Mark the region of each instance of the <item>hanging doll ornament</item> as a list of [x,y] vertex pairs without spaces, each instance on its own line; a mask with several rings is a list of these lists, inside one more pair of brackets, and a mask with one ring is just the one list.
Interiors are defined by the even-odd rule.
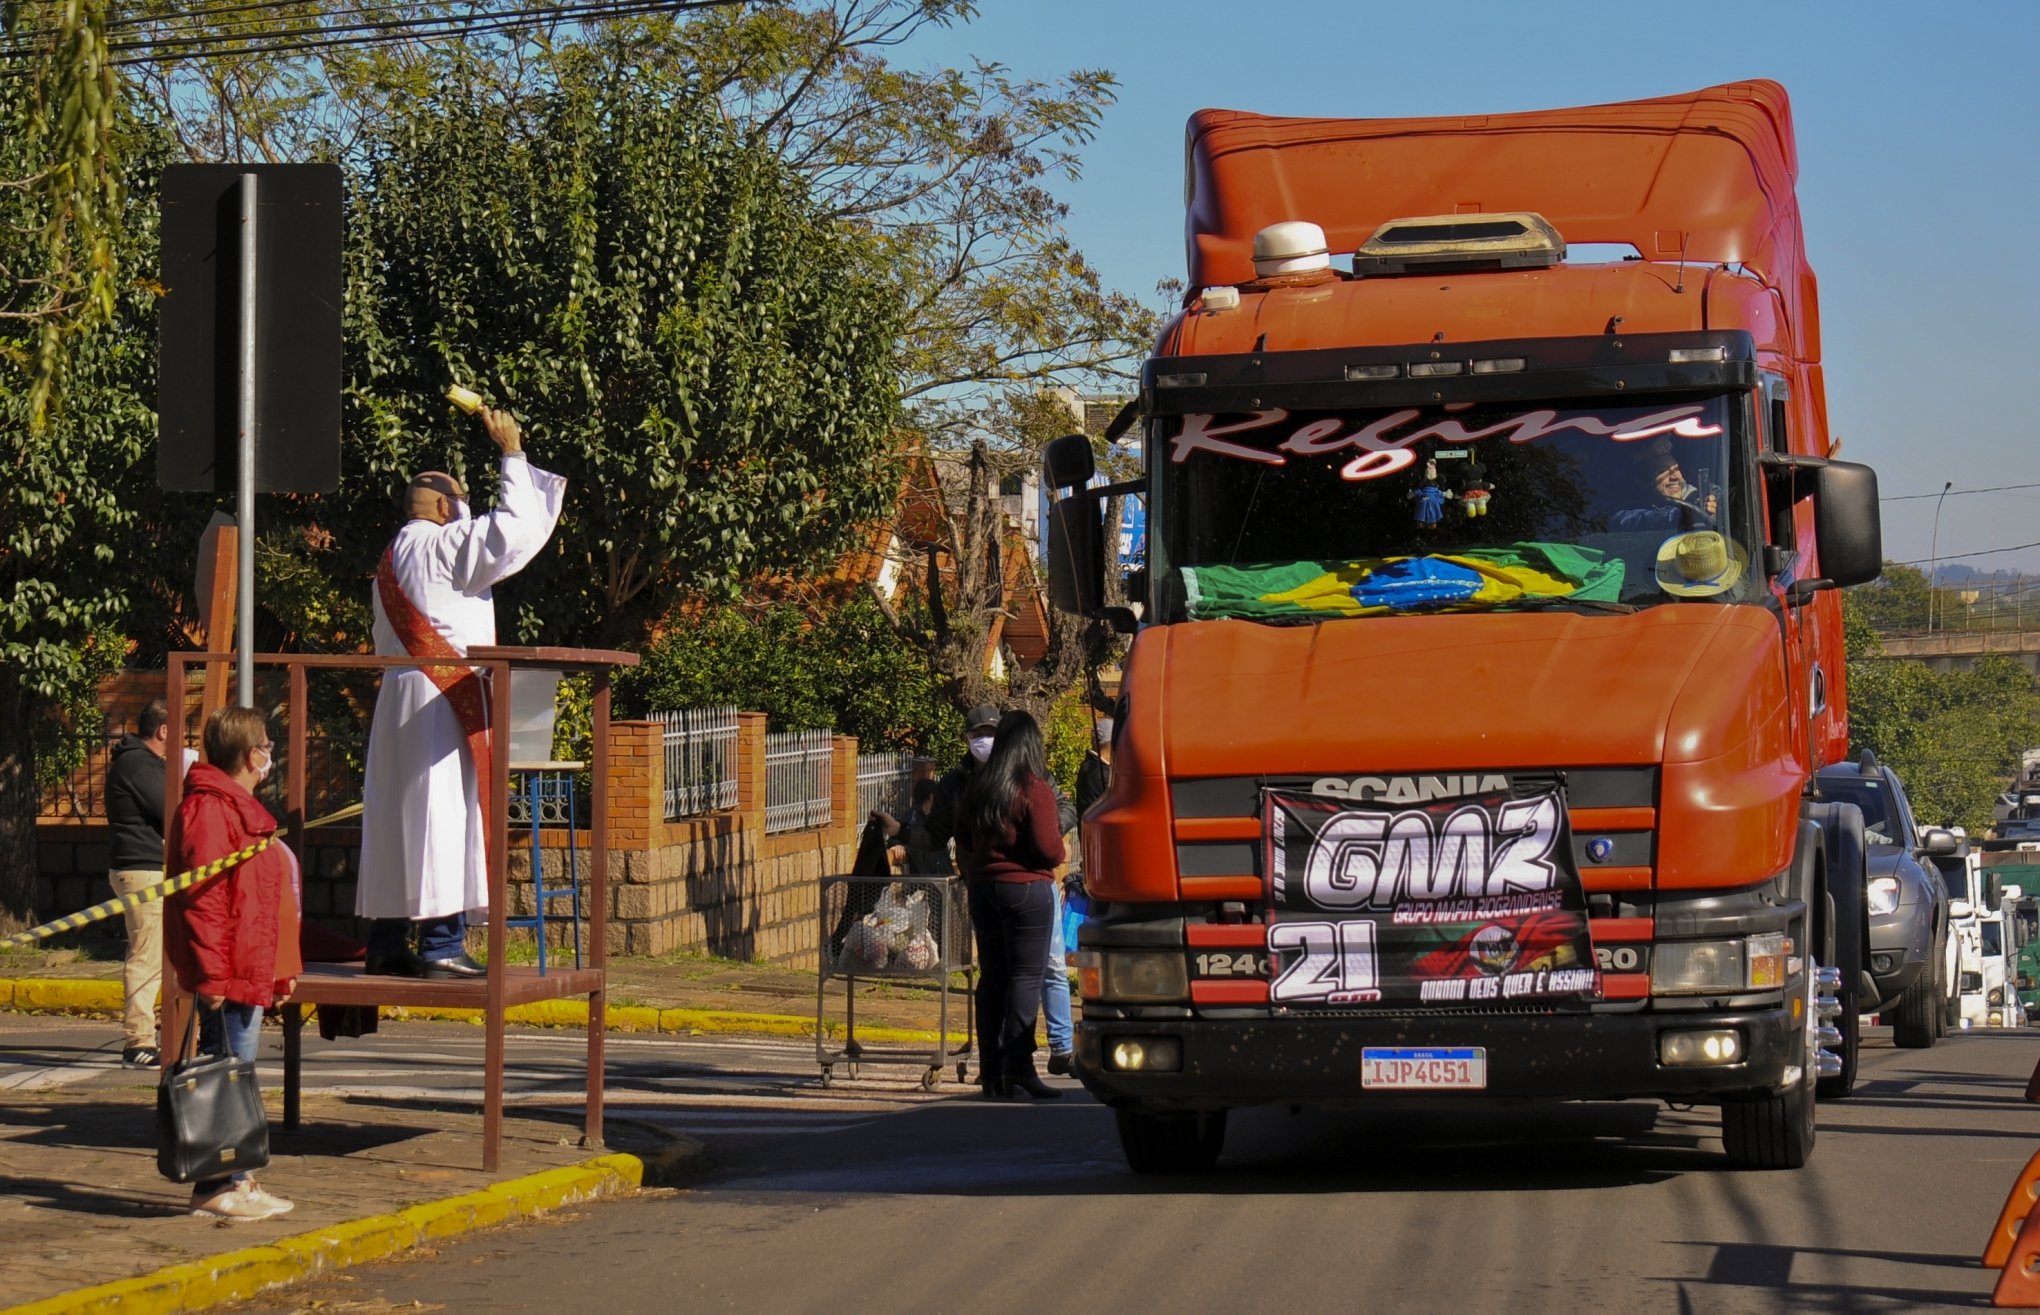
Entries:
[[1439,485],[1436,463],[1432,460],[1426,460],[1423,471],[1423,483],[1406,496],[1416,501],[1415,517],[1419,529],[1427,533],[1435,531],[1444,519],[1445,502],[1454,495]]
[[1462,508],[1466,517],[1473,518],[1485,516],[1488,512],[1492,486],[1485,478],[1485,467],[1476,461],[1471,461],[1466,470],[1466,478],[1459,496]]

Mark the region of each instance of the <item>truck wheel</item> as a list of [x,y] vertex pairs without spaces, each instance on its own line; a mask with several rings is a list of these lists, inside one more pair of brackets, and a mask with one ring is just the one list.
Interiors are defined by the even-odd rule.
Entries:
[[1932,1048],[1936,1038],[1935,1017],[1941,1006],[1938,989],[1939,961],[1937,956],[1932,964],[1924,966],[1921,973],[1905,991],[1892,1011],[1894,1044],[1899,1048],[1916,1049]]
[[1122,1109],[1114,1111],[1122,1149],[1130,1168],[1142,1174],[1168,1174],[1202,1172],[1213,1167],[1223,1147],[1226,1123],[1226,1112],[1185,1115],[1165,1115]]
[[1729,1162],[1738,1169],[1796,1169],[1804,1166],[1812,1154],[1816,1136],[1816,1030],[1820,1022],[1814,1010],[1814,973],[1810,964],[1804,975],[1805,1026],[1800,1029],[1795,1061],[1801,1077],[1788,1091],[1755,1100],[1725,1102],[1721,1107],[1723,1144]]
[[1810,814],[1822,827],[1826,890],[1816,906],[1822,913],[1822,923],[1813,942],[1821,947],[1819,963],[1839,969],[1840,985],[1834,993],[1842,1008],[1833,1022],[1841,1041],[1826,1048],[1843,1063],[1840,1074],[1820,1079],[1817,1090],[1820,1101],[1844,1099],[1852,1092],[1859,1064],[1861,1022],[1859,1012],[1868,935],[1866,854],[1860,810],[1850,803],[1817,804]]

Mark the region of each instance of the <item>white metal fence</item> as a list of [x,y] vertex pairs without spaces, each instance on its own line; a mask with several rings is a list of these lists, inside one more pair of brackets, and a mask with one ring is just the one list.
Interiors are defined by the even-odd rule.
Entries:
[[912,783],[918,771],[932,760],[902,754],[872,753],[858,755],[858,808],[856,819],[859,823],[875,809],[883,809],[896,818],[903,818],[911,803]]
[[833,731],[823,729],[772,733],[766,735],[766,834],[773,834],[825,826],[832,818]]
[[738,804],[737,754],[738,710],[734,706],[655,713],[651,719],[661,724],[664,756],[664,811],[667,821],[735,808]]

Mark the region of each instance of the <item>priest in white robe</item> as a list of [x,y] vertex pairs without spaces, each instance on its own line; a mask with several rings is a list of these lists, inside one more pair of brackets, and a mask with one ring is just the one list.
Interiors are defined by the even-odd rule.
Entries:
[[[456,665],[387,668],[377,700],[367,749],[357,914],[372,921],[366,968],[368,973],[432,977],[475,977],[485,971],[463,948],[467,914],[487,909],[486,823],[479,766],[486,765],[488,698],[474,669]],[[534,561],[558,523],[567,480],[527,463],[519,426],[509,414],[483,407],[479,415],[501,454],[498,506],[484,516],[471,516],[460,483],[442,472],[415,476],[406,493],[407,520],[381,557],[373,598],[375,652],[379,655],[454,659],[497,640],[492,587]],[[418,949],[409,947],[413,924],[419,931]]]

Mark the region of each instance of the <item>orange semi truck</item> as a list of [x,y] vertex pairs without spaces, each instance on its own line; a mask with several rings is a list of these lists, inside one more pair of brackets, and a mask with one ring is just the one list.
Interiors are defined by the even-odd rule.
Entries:
[[[1788,98],[1777,84],[1755,80],[1664,99],[1550,112],[1403,120],[1290,119],[1203,110],[1188,125],[1188,292],[1112,432],[1142,441],[1144,477],[1099,488],[1089,441],[1075,434],[1045,449],[1055,601],[1135,633],[1121,683],[1112,787],[1086,818],[1083,862],[1092,911],[1079,936],[1082,1081],[1115,1111],[1125,1155],[1139,1172],[1198,1170],[1220,1154],[1228,1110],[1265,1104],[1371,1107],[1648,1098],[1719,1105],[1728,1159],[1746,1167],[1799,1167],[1813,1148],[1816,1098],[1848,1094],[1866,957],[1862,827],[1854,809],[1811,796],[1814,770],[1847,754],[1840,587],[1876,578],[1881,554],[1875,474],[1834,458],[1825,418],[1815,278],[1804,256]],[[1128,580],[1135,607],[1103,607],[1105,499],[1138,489],[1147,501],[1147,563]]]

